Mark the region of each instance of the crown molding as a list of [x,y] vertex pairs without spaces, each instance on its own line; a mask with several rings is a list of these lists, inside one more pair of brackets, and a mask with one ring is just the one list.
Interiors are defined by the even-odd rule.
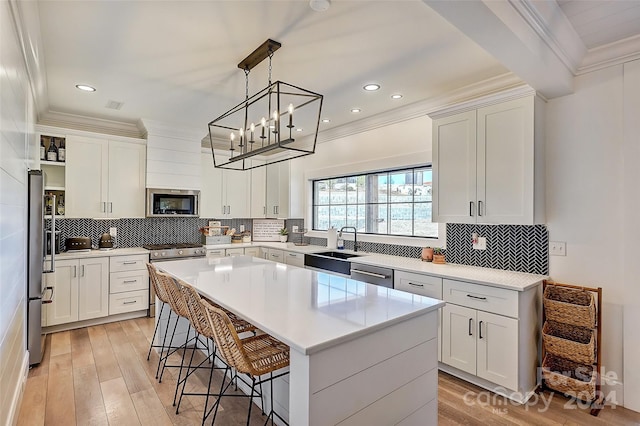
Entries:
[[148,139],[149,135],[161,136],[166,137],[187,140],[193,140],[202,141],[203,137],[203,131],[195,130],[192,128],[186,128],[173,124],[145,118],[141,118],[137,123],[137,127],[141,134],[143,135]]
[[604,68],[621,64],[635,60],[640,59],[640,35],[636,35],[631,37],[601,46],[589,50],[582,63],[578,71],[578,75],[584,74]]
[[141,144],[146,144],[146,140],[138,137],[132,137],[123,135],[111,134],[106,134],[103,132],[97,132],[96,131],[65,127],[65,128],[40,123],[35,125],[35,130],[39,133],[54,136],[66,137],[72,135],[93,138],[99,138],[103,139],[108,136],[107,140],[111,140]]
[[499,93],[495,93],[460,103],[432,112],[429,116],[433,119],[437,119],[457,113],[465,112],[479,108],[496,104],[528,96],[535,96],[536,94],[535,90],[524,83],[523,85],[506,90]]
[[512,73],[506,73],[501,75],[451,91],[445,94],[417,102],[353,122],[322,131],[318,135],[317,143],[322,143],[346,137],[431,114],[448,106],[455,105],[474,99],[504,92],[503,91],[523,86],[524,82]]
[[142,138],[142,135],[135,124],[121,122],[66,113],[48,111],[40,115],[37,124],[67,129],[118,136],[133,138]]
[[579,67],[587,53],[587,49],[581,39],[556,1],[548,1],[544,2],[528,0],[509,0],[509,4],[516,10],[526,24],[549,48],[566,67],[575,75],[578,71]]
[[33,99],[35,112],[38,117],[49,108],[47,83],[44,59],[44,54],[42,50],[42,40],[40,30],[40,22],[37,2],[22,1],[16,0],[9,0],[8,3],[15,33],[20,45],[23,60],[26,68],[29,84]]

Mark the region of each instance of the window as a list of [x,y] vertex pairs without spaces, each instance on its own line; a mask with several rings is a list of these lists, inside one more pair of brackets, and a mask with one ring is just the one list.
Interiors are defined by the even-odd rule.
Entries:
[[432,222],[432,170],[430,166],[420,167],[340,177],[313,181],[313,230],[326,230],[332,227],[339,229],[344,226],[352,226],[362,233],[404,236],[429,237],[438,238],[438,224]]

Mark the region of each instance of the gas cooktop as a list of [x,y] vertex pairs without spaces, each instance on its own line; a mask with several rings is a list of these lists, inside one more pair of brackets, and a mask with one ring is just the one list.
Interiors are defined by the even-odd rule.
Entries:
[[143,245],[142,247],[150,251],[150,260],[152,261],[156,260],[175,259],[193,257],[201,257],[206,255],[206,251],[202,244],[190,243],[178,243],[176,244],[151,244]]
[[161,250],[174,249],[197,248],[201,248],[203,244],[193,243],[177,243],[175,244],[151,244],[143,245],[142,247],[148,250]]

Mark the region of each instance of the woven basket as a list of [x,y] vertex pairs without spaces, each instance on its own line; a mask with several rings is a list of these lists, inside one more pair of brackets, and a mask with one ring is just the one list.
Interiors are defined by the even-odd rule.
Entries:
[[594,369],[593,365],[586,365],[578,363],[555,356],[551,354],[547,354],[543,362],[542,369],[542,374],[546,386],[550,388],[584,401],[591,401],[595,400],[596,388],[596,379],[597,373]]
[[576,362],[583,364],[593,364],[595,361],[595,335],[594,330],[590,329],[552,321],[546,321],[543,328],[543,339],[545,351],[554,355]]
[[544,305],[546,318],[549,320],[588,328],[594,328],[596,323],[596,314],[595,299],[592,293],[588,291],[568,288],[552,285],[548,285],[544,292]]

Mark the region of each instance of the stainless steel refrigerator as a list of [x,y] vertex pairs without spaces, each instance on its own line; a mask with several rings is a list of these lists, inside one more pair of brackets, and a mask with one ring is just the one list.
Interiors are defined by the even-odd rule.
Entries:
[[29,364],[33,365],[41,362],[44,349],[44,336],[42,336],[42,305],[53,302],[53,287],[45,287],[42,273],[54,272],[55,268],[55,238],[48,238],[52,246],[50,247],[51,259],[45,266],[45,249],[46,233],[55,236],[55,216],[52,217],[50,229],[45,229],[45,200],[49,197],[53,197],[53,206],[55,206],[55,196],[44,195],[44,178],[41,170],[33,170],[28,172],[28,241],[27,293],[27,348],[29,352]]

